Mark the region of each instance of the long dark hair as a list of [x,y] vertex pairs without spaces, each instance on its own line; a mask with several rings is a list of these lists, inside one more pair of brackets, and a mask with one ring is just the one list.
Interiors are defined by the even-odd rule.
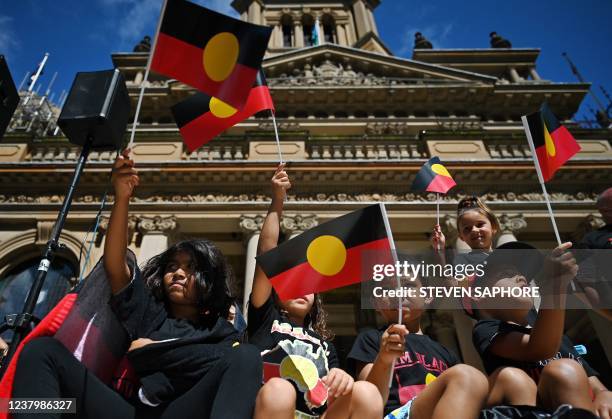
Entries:
[[197,302],[201,315],[201,324],[215,323],[218,317],[227,318],[230,306],[235,302],[230,290],[233,283],[233,270],[218,247],[208,240],[200,239],[197,240],[187,240],[176,243],[160,254],[148,260],[142,269],[143,278],[157,300],[168,304],[163,284],[163,279],[167,266],[174,261],[175,256],[180,253],[187,253],[190,257],[195,278],[195,284],[197,292]]
[[[323,307],[322,300],[319,294],[314,294],[314,301],[310,311],[305,317],[303,326],[314,330],[323,340],[328,341],[333,339],[335,335],[327,326],[327,322],[328,314]],[[273,290],[274,301],[277,307],[281,308],[279,296]],[[281,309],[281,313],[287,317],[287,313]]]

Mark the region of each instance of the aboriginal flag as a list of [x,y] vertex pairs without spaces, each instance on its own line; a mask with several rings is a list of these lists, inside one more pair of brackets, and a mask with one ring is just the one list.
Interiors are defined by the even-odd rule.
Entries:
[[386,213],[383,204],[377,204],[350,213],[320,225],[300,235],[257,257],[257,262],[269,279],[280,298],[284,300],[333,289],[372,279],[373,264],[393,264],[391,236],[389,232]]
[[530,137],[533,142],[533,146],[544,182],[550,181],[557,170],[563,165],[574,155],[579,152],[581,148],[575,139],[563,125],[561,125],[546,103],[543,103],[539,111],[522,117],[523,124],[529,140]]
[[411,189],[415,191],[420,191],[437,192],[445,194],[453,187],[456,186],[456,182],[455,182],[446,168],[442,164],[438,157],[434,157],[424,164],[417,174]]
[[237,108],[243,107],[255,79],[270,38],[272,28],[247,23],[215,12],[185,0],[168,0],[157,41],[151,65],[153,70],[183,82]]
[[193,151],[213,139],[224,131],[256,113],[266,109],[274,109],[274,105],[263,74],[260,70],[254,84],[250,91],[246,104],[242,109],[237,109],[225,103],[218,99],[199,92],[187,99],[175,105],[171,109],[180,132],[188,149]]

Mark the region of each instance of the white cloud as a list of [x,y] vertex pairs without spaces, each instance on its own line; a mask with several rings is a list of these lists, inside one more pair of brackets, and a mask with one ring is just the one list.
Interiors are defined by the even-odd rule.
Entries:
[[16,36],[12,28],[12,18],[7,16],[0,15],[0,54],[8,56],[11,54],[13,50],[19,48],[19,43],[16,38]]
[[420,27],[409,27],[404,30],[401,44],[397,54],[400,56],[404,56],[414,48],[414,37],[417,32],[419,32],[433,44],[433,47],[437,49],[444,48],[447,40],[454,27],[453,23],[438,23]]

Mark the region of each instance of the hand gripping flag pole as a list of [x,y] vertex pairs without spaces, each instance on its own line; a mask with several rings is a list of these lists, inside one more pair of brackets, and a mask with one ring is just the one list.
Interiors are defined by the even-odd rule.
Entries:
[[133,143],[135,138],[135,132],[141,107],[145,89],[147,84],[151,66],[153,56],[154,56],[156,47],[163,18],[167,4],[168,0],[164,0],[159,16],[156,30],[154,39],[151,48],[148,59],[144,77],[140,87],[140,91],[131,131],[130,140],[127,146],[128,149],[131,149]]

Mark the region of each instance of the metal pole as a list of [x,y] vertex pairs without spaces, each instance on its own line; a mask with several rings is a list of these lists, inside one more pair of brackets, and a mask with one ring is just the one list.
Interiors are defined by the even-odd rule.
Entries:
[[14,317],[13,321],[9,322],[9,327],[15,330],[6,358],[3,361],[1,375],[3,375],[13,355],[19,344],[28,333],[29,325],[32,319],[32,314],[48,272],[56,252],[60,248],[59,239],[72,202],[73,196],[80,178],[85,166],[93,139],[89,137],[83,147],[74,172],[72,180],[64,200],[57,219],[39,265],[36,278],[29,292],[21,314]]

